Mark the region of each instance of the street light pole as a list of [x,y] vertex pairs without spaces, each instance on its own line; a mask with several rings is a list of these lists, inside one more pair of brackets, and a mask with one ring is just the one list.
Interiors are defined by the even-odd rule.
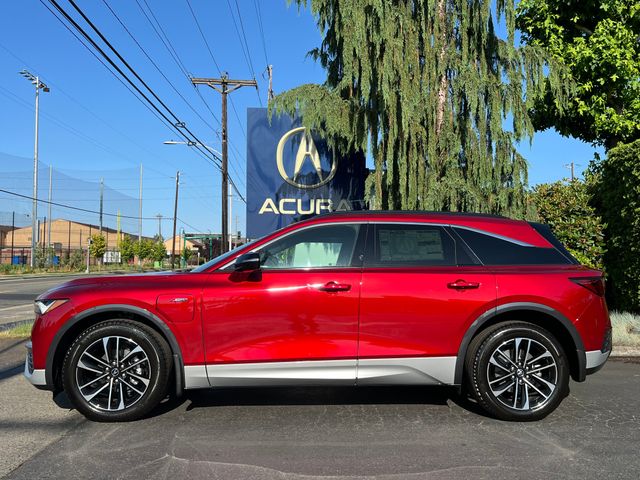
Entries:
[[32,227],[31,250],[30,267],[35,268],[36,240],[37,216],[38,176],[38,157],[39,111],[39,92],[41,88],[45,92],[51,91],[44,83],[40,81],[38,76],[35,76],[26,70],[18,72],[35,86],[35,131],[34,154],[33,194],[32,207]]
[[171,260],[171,269],[174,270],[175,256],[176,231],[177,214],[178,206],[179,181],[180,177],[180,173],[178,170],[176,175],[175,196],[174,210],[173,227],[172,249]]

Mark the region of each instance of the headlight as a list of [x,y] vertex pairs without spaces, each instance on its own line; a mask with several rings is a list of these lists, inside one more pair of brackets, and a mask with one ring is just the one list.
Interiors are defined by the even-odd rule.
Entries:
[[62,305],[68,301],[68,299],[48,299],[44,300],[36,300],[35,302],[34,309],[35,313],[41,315],[54,309]]

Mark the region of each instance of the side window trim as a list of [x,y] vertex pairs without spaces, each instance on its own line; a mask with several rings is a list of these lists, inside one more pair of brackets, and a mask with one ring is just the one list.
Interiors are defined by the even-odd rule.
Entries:
[[477,262],[474,264],[484,266],[484,264],[480,258],[476,254],[473,250],[467,243],[458,233],[456,230],[457,226],[451,226],[447,227],[450,234],[454,239],[456,243],[456,259],[457,265],[461,265],[458,261],[458,244],[464,249],[466,254],[472,259],[470,260]]

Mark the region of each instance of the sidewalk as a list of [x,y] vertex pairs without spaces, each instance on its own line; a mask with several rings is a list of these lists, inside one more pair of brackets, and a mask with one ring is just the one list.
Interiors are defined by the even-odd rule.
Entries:
[[5,476],[47,446],[60,438],[73,427],[84,420],[75,410],[60,408],[51,399],[51,392],[36,389],[23,378],[22,372],[24,368],[25,351],[24,344],[27,339],[0,339],[0,399],[0,443],[2,450],[0,457],[0,478]]

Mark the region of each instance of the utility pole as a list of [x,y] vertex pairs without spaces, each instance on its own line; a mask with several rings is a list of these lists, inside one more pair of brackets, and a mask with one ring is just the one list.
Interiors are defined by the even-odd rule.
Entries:
[[52,203],[52,167],[50,164],[49,169],[49,177],[48,208],[48,214],[49,220],[47,226],[47,262],[50,266],[53,261],[50,254],[51,238],[51,226],[52,218],[51,213]]
[[14,245],[15,221],[15,211],[13,211],[12,214],[12,231],[11,246],[10,265],[14,264],[13,263]]
[[202,84],[207,85],[221,94],[222,98],[222,163],[221,167],[222,173],[222,214],[221,222],[222,226],[221,239],[221,253],[226,252],[226,241],[228,234],[228,141],[227,118],[227,95],[232,92],[244,86],[254,86],[257,90],[257,82],[254,80],[230,80],[225,72],[221,78],[192,78],[191,80],[194,85]]
[[39,92],[41,88],[45,92],[49,92],[50,89],[47,85],[40,81],[38,76],[35,76],[26,70],[23,69],[20,74],[32,83],[35,87],[35,131],[34,154],[33,194],[32,209],[32,230],[30,266],[35,268],[36,239],[37,217],[38,178],[38,138],[39,116]]
[[564,167],[570,169],[570,178],[572,182],[575,180],[575,166],[578,165],[578,166],[581,164],[577,164],[573,161],[568,164],[565,164]]
[[176,232],[177,212],[178,208],[178,201],[179,183],[180,173],[178,170],[176,175],[175,198],[174,208],[173,225],[173,233],[172,244],[171,265],[171,269],[174,270],[175,258],[175,254]]
[[99,217],[99,231],[100,235],[102,235],[103,227],[103,197],[104,185],[103,178],[101,178],[100,183],[100,196]]
[[267,65],[266,70],[268,77],[268,96],[267,103],[269,103],[274,97],[272,81],[273,79],[273,65]]
[[[233,219],[233,190],[231,190],[229,194],[229,227],[231,227]],[[229,236],[228,240],[229,244],[229,251],[233,249],[232,241],[233,237],[233,235],[231,231],[229,231]],[[231,228],[228,229],[231,230]]]
[[[141,244],[142,236],[142,206],[143,184],[143,166],[141,162],[140,167],[139,190],[139,212],[138,235],[138,246],[142,245]],[[138,266],[141,267],[142,263],[140,256],[138,254]]]
[[163,215],[161,214],[157,214],[156,216],[158,219],[158,236],[159,240],[162,240],[161,222]]

